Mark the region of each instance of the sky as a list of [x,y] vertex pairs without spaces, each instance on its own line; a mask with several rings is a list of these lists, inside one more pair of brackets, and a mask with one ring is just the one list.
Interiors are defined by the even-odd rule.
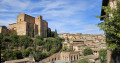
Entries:
[[24,13],[30,15],[34,17],[37,17],[37,15],[42,15],[44,20],[46,20],[48,23],[48,25],[51,29],[53,32],[56,28],[58,33],[75,33],[92,34],[104,34],[104,33],[98,26],[97,28],[97,24],[101,22],[100,19],[95,17],[94,15],[99,15],[101,14],[101,10],[102,0],[0,0],[0,26],[6,25],[8,28],[9,24],[16,23],[17,21],[17,15],[20,13]]

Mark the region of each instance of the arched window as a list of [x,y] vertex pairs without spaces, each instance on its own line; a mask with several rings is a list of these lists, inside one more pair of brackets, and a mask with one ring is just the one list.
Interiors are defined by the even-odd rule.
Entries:
[[20,20],[21,22],[21,19]]
[[74,61],[75,59],[75,54],[74,56]]

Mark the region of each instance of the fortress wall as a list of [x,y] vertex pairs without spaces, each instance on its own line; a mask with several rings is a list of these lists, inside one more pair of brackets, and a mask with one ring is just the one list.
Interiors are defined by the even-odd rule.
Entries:
[[47,34],[48,24],[44,19],[42,22],[42,31],[44,35],[45,33],[45,37],[47,37]]
[[17,30],[16,26],[18,25],[15,23],[13,24],[9,24],[9,30]]
[[29,23],[35,24],[35,18],[26,14],[25,15],[25,21]]
[[27,35],[27,22],[20,22],[18,23],[17,24],[17,35]]

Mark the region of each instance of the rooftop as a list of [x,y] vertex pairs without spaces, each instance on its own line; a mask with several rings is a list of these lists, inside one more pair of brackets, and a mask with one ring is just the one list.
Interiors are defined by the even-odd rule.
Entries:
[[92,55],[89,55],[85,56],[85,58],[92,59],[97,59],[98,57],[99,56]]

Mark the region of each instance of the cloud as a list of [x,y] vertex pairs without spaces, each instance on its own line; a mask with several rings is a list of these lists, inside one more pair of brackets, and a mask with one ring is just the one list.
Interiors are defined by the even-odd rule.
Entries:
[[[38,0],[40,1],[32,0],[1,0],[0,3],[0,17],[1,15],[0,21],[0,25],[7,25],[12,23],[16,23],[16,18],[19,13],[25,13],[32,16],[36,17],[38,15],[42,15],[43,17],[43,19],[47,20],[49,24],[49,26],[52,30],[57,29],[59,33],[64,31],[65,32],[76,33],[78,32],[87,33],[95,32],[100,33],[98,32],[103,33],[101,32],[100,32],[98,27],[95,25],[100,21],[96,19],[91,16],[95,14],[97,15],[100,14],[100,6],[101,0],[88,0],[90,1],[86,0]],[[87,31],[89,32],[86,32]]]
[[3,19],[5,20],[0,19],[0,26],[7,26],[8,28],[8,24],[11,24],[16,22],[16,20],[14,19]]
[[97,25],[96,26],[94,25],[89,24],[91,25],[87,25],[86,24],[85,29],[89,29],[89,30],[98,28],[96,27]]

